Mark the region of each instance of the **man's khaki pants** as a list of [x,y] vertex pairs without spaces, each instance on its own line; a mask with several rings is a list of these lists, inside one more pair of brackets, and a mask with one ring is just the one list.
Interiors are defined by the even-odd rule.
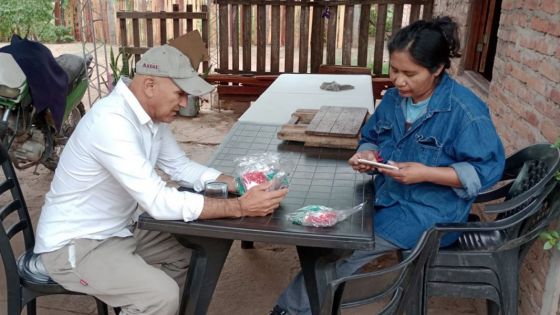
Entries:
[[132,237],[121,238],[115,237],[104,240],[78,239],[58,250],[40,255],[43,263],[52,279],[69,290],[95,296],[110,306],[123,308],[121,314],[137,314],[172,315],[177,313],[180,300],[180,292],[186,279],[186,273],[190,258],[190,250],[182,246],[170,234],[151,231],[137,230]]

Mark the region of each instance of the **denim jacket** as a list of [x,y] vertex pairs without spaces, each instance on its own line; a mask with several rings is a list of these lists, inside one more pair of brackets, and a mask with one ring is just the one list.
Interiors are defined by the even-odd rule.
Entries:
[[[416,162],[435,167],[454,167],[462,185],[461,189],[425,182],[407,185],[398,183],[388,176],[377,175],[374,182],[376,193],[375,201],[376,211],[374,220],[375,232],[387,240],[402,248],[410,248],[414,246],[423,231],[438,223],[466,222],[473,201],[479,192],[494,185],[501,177],[505,161],[503,146],[492,122],[487,106],[471,91],[444,73],[434,91],[429,102],[426,113],[415,121],[409,130],[405,129],[405,100],[395,88],[388,90],[373,115],[361,130],[361,138],[358,151],[369,150],[376,150],[385,161],[408,162]],[[458,235],[448,235],[442,239],[442,246],[450,245]]]

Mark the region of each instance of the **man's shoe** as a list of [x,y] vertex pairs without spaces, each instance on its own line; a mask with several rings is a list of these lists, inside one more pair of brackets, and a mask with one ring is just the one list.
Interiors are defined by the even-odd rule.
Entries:
[[278,305],[275,305],[273,309],[270,311],[269,315],[288,315],[288,312]]

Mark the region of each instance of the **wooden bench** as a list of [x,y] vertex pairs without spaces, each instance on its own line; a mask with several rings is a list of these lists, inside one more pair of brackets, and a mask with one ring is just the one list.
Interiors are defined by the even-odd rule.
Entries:
[[217,91],[220,100],[247,101],[245,102],[255,101],[274,81],[277,77],[277,75],[242,75],[220,74],[209,74],[206,78],[207,81],[212,84],[217,85]]

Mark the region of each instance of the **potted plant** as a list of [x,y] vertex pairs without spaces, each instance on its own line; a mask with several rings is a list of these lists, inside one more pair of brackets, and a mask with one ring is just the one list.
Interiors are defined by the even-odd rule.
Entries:
[[[124,49],[119,49],[119,52],[115,57],[112,47],[110,49],[110,63],[111,73],[108,74],[108,78],[107,82],[111,85],[107,87],[110,91],[115,86],[122,76],[126,76],[130,78],[134,77],[134,72],[129,65],[130,59],[132,55],[124,51]],[[119,60],[120,62],[120,69],[119,66]]]

